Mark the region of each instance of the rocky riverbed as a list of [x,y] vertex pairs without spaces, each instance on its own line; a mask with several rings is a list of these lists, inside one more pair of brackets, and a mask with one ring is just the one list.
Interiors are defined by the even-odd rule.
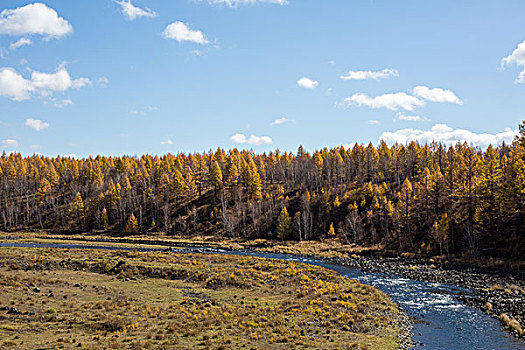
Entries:
[[[525,323],[525,273],[521,271],[509,272],[502,269],[492,268],[481,268],[472,265],[451,263],[447,264],[439,264],[428,260],[400,258],[367,257],[331,258],[335,262],[340,264],[359,268],[366,272],[382,273],[388,276],[394,275],[409,279],[430,282],[435,282],[455,285],[462,288],[469,289],[474,293],[460,294],[455,297],[467,305],[479,308],[488,314],[496,318],[500,318],[505,324],[505,318],[502,314],[507,315],[510,320],[515,319],[524,329]],[[508,327],[510,332],[516,336],[525,339],[524,333]]]

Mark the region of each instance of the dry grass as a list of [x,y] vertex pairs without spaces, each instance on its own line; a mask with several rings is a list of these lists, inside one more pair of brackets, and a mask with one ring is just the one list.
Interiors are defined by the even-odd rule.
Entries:
[[519,335],[521,336],[524,334],[524,330],[521,327],[520,323],[515,319],[511,317],[504,313],[502,313],[499,317],[503,325],[511,331],[515,332]]
[[34,248],[0,248],[0,349],[58,348],[111,349],[148,349],[167,348],[190,349],[260,348],[387,349],[397,348],[399,329],[396,322],[398,311],[388,296],[371,287],[338,275],[326,269],[288,262],[239,256],[83,250],[65,250]]

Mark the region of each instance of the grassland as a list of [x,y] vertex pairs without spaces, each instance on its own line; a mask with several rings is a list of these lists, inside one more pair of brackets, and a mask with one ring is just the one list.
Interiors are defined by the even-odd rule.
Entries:
[[98,349],[102,348],[151,349],[226,349],[231,348],[264,349],[314,348],[331,349],[393,349],[398,347],[400,328],[398,322],[399,312],[388,296],[371,287],[341,276],[327,269],[290,262],[248,257],[204,254],[183,254],[155,252],[49,249],[39,248],[0,248],[0,349]]

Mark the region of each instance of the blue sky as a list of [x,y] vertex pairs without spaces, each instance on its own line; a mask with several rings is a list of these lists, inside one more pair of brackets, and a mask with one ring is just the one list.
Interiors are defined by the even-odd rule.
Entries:
[[36,152],[46,155],[119,155],[126,154],[198,152],[210,149],[240,147],[260,152],[276,149],[295,151],[300,143],[309,150],[361,142],[404,142],[413,139],[423,142],[434,139],[447,143],[463,140],[481,146],[511,139],[517,126],[525,117],[525,1],[448,1],[194,0],[167,1],[55,0],[37,2],[2,0],[0,8],[0,137],[3,149],[28,155]]

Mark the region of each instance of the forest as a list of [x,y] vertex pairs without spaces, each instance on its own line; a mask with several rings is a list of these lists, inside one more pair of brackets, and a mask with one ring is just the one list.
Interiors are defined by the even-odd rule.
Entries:
[[382,141],[378,146],[357,144],[352,147],[324,148],[309,154],[301,145],[295,154],[277,150],[261,154],[239,149],[210,151],[205,153],[109,157],[101,156],[78,159],[68,157],[22,156],[18,153],[3,154],[0,159],[0,229],[11,232],[33,230],[67,233],[102,232],[131,235],[139,233],[160,232],[174,236],[213,235],[219,237],[251,239],[262,238],[285,240],[320,240],[331,237],[362,246],[378,245],[393,251],[437,255],[453,254],[472,257],[521,258],[525,255],[525,122],[518,127],[520,132],[511,145],[503,144],[482,149],[459,143],[449,147],[435,142],[423,145],[414,142],[389,146]]

